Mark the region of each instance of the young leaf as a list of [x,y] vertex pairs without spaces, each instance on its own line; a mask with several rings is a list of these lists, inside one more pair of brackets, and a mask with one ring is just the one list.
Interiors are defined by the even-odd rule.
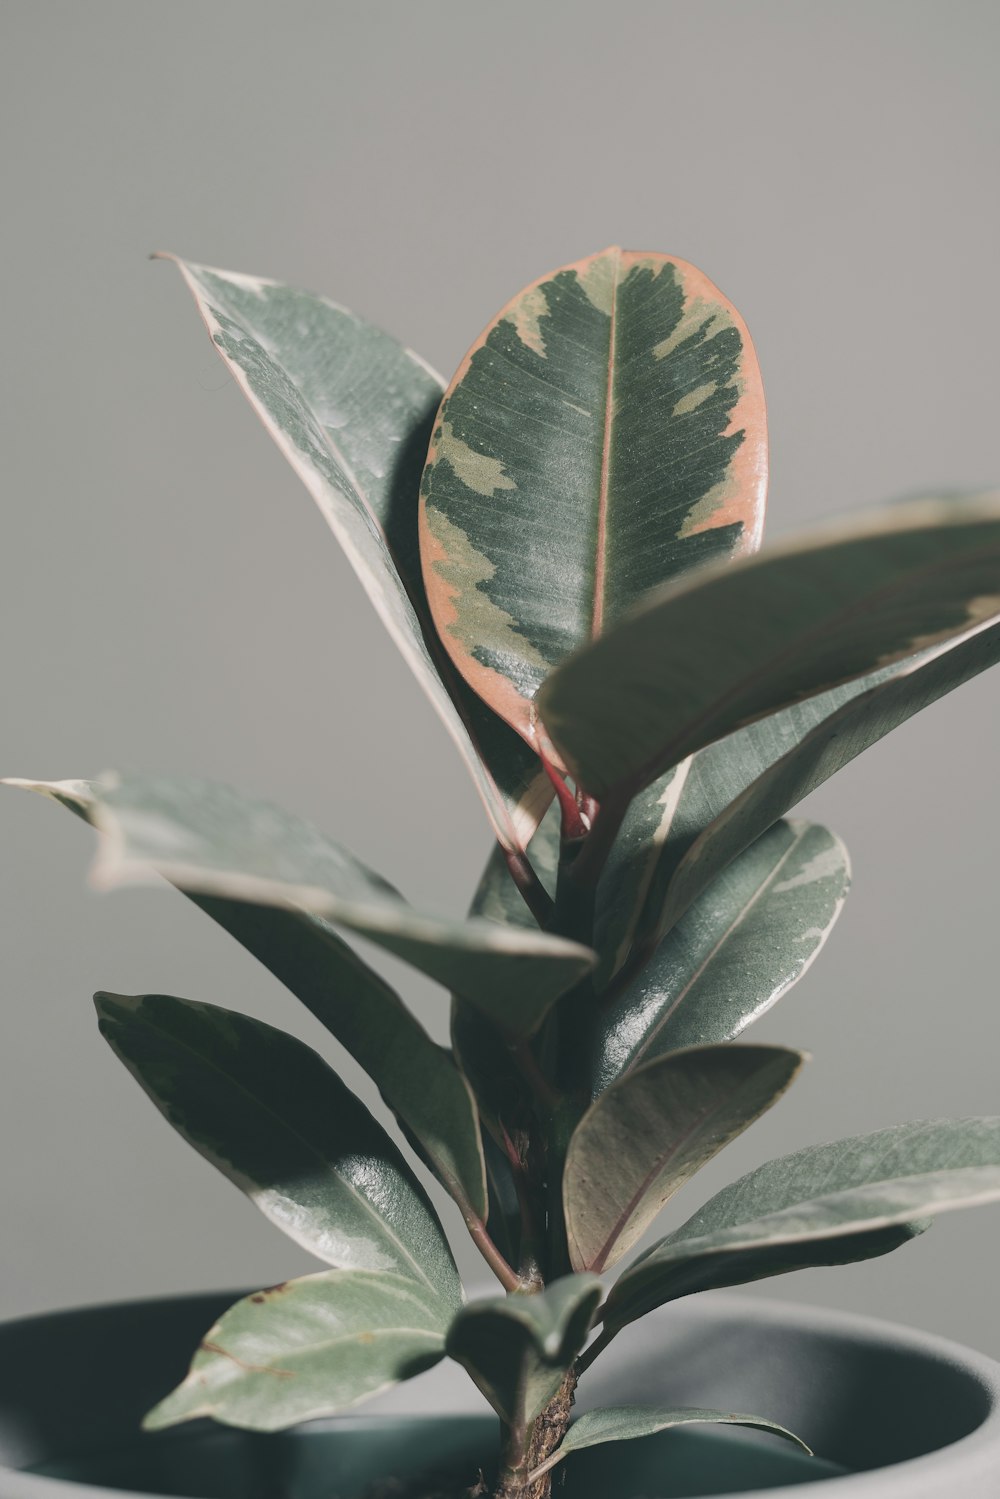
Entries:
[[649,961],[602,1011],[595,1055],[593,1090],[598,1093],[621,1074],[658,1055],[687,1047],[730,1041],[769,1008],[804,975],[827,938],[846,900],[850,877],[848,854],[839,839],[818,825],[795,821],[776,823],[717,877],[710,888],[658,945]]
[[329,919],[365,936],[482,1008],[505,1033],[524,1036],[537,1029],[551,1004],[593,966],[593,954],[577,944],[536,931],[520,931],[483,920],[460,922],[423,913],[409,905],[393,887],[309,824],[271,804],[244,797],[231,788],[214,783],[153,777],[109,775],[80,789],[82,783],[12,782],[76,804],[76,809],[108,837],[95,862],[94,878],[105,889],[144,878],[153,870],[186,892],[299,910]]
[[766,487],[766,436],[763,394],[754,350],[740,316],[705,276],[681,260],[613,248],[554,272],[517,294],[473,345],[446,394],[434,431],[422,486],[421,539],[425,586],[438,630],[459,671],[491,707],[531,742],[536,734],[531,700],[550,669],[614,622],[642,593],[700,562],[751,550],[760,542]]
[[533,1419],[554,1395],[587,1338],[602,1292],[601,1283],[593,1276],[572,1275],[552,1282],[541,1293],[484,1299],[468,1304],[457,1313],[447,1334],[446,1352],[464,1367],[498,1414],[509,1426]]
[[781,1097],[805,1060],[800,1053],[777,1047],[724,1045],[691,1048],[649,1061],[609,1087],[584,1115],[570,1141],[563,1180],[563,1200],[569,1250],[573,1269],[601,1272],[615,1264],[638,1241],[672,1195],[702,1167]]
[[846,686],[758,722],[699,753],[687,783],[691,797],[661,848],[656,870],[649,880],[646,908],[638,927],[639,940],[654,942],[674,925],[702,892],[715,883],[718,873],[772,823],[852,759],[921,710],[1000,660],[1000,625],[991,625],[890,672]]
[[676,1408],[670,1409],[636,1406],[602,1408],[585,1412],[572,1423],[559,1448],[528,1477],[531,1484],[571,1453],[608,1442],[643,1438],[680,1425],[699,1423],[729,1424],[760,1429],[788,1440],[812,1457],[812,1450],[803,1441],[781,1425],[762,1417],[697,1408]]
[[596,798],[637,790],[698,749],[755,720],[959,634],[1000,611],[1000,494],[909,502],[851,519],[729,565],[709,564],[693,578],[658,589],[596,641],[583,648],[547,678],[536,703],[546,729],[578,783]]
[[435,644],[420,571],[417,530],[418,487],[443,383],[417,355],[332,301],[270,281],[176,260],[216,347],[266,429],[308,489],[352,565],[375,608],[436,709],[472,775],[502,845],[522,849],[547,803],[551,791],[534,754],[468,691]]
[[165,1117],[194,1148],[246,1193],[269,1219],[304,1248],[335,1268],[383,1272],[406,1277],[450,1306],[462,1303],[459,1276],[432,1206],[399,1152],[361,1103],[317,1054],[299,1041],[266,1024],[226,1009],[162,995],[123,996],[101,993],[95,997],[103,1035]]
[[332,1270],[303,1277],[244,1298],[227,1311],[207,1333],[184,1381],[149,1413],[143,1424],[147,1430],[157,1430],[204,1415],[228,1425],[261,1431],[277,1431],[307,1420],[333,1415],[431,1367],[444,1356],[444,1337],[451,1314],[450,1305],[408,1277],[362,1270]]
[[621,1275],[609,1298],[605,1326],[610,1332],[666,1302],[695,1291],[735,1284],[809,1266],[845,1263],[888,1251],[927,1226],[921,1221],[947,1211],[1000,1199],[1000,1117],[910,1123],[799,1151],[766,1164],[722,1190],[681,1227],[655,1245]]

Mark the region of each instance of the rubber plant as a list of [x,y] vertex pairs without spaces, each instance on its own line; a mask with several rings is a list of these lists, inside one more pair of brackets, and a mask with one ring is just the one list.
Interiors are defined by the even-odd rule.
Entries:
[[[496,841],[465,921],[425,912],[316,827],[223,786],[133,774],[23,785],[59,801],[104,833],[94,875],[105,886],[161,874],[246,947],[305,1004],[376,1084],[408,1147],[403,1152],[321,1058],[291,1036],[224,1008],[161,995],[97,995],[102,1033],[173,1127],[327,1268],[244,1298],[205,1334],[186,1379],[147,1416],[150,1429],[201,1417],[264,1431],[339,1412],[450,1355],[465,1368],[501,1418],[502,1453],[481,1455],[498,1499],[545,1499],[553,1469],[567,1452],[693,1420],[756,1425],[785,1436],[777,1413],[617,1408],[569,1419],[578,1377],[633,1320],[680,1296],[807,1267],[866,1259],[901,1246],[941,1212],[1000,1197],[1000,1117],[914,1123],[796,1151],[727,1186],[605,1282],[688,1178],[780,1098],[802,1067],[800,1052],[736,1039],[805,973],[832,928],[849,889],[848,853],[833,833],[785,813],[862,749],[1000,657],[1000,494],[935,495],[839,520],[760,552],[766,485],[765,407],[757,361],[742,318],[701,272],[671,256],[608,250],[553,272],[516,295],[475,342],[447,390],[421,359],[337,304],[264,280],[177,262],[220,355],[316,501],[475,779]],[[451,1049],[439,1045],[341,933],[359,934],[436,981],[451,995]],[[468,1302],[420,1171],[437,1178],[500,1285],[498,1294]]]

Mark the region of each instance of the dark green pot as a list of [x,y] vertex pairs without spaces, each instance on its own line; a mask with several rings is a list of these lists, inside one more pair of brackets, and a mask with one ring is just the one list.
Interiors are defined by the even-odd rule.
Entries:
[[[1000,1499],[1000,1364],[940,1340],[868,1320],[741,1297],[713,1295],[682,1303],[650,1319],[618,1342],[581,1388],[580,1405],[622,1403],[708,1405],[769,1415],[801,1433],[823,1457],[814,1463],[770,1437],[702,1428],[588,1450],[556,1469],[555,1493],[565,1499],[674,1499],[698,1495],[803,1493],[817,1481],[832,1483],[832,1499]],[[163,1299],[35,1317],[0,1327],[0,1499],[122,1499],[122,1493],[210,1499],[358,1499],[384,1479],[470,1481],[496,1450],[497,1429],[460,1370],[447,1363],[366,1409],[377,1413],[312,1424],[277,1436],[240,1432],[204,1421],[148,1437],[138,1431],[141,1416],[185,1371],[193,1346],[234,1295]]]

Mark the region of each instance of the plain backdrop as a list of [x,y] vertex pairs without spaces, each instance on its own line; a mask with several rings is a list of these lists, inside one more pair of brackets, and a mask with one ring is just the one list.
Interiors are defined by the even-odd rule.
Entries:
[[[157,248],[327,292],[393,332],[447,374],[494,311],[527,280],[612,242],[675,253],[700,265],[740,307],[755,337],[768,393],[772,447],[771,536],[898,495],[997,483],[999,300],[996,294],[999,7],[991,0],[504,1],[430,0],[263,4],[255,0],[5,0],[0,13],[2,504],[2,772],[51,779],[121,766],[222,778],[306,814],[423,902],[458,914],[490,846],[487,826],[465,772],[302,487],[271,445],[212,349],[174,268],[146,259]],[[93,834],[59,809],[11,791],[0,797],[2,1027],[0,1031],[0,1314],[184,1288],[267,1284],[317,1267],[172,1134],[98,1036],[90,998],[94,989],[169,992],[242,1009],[293,1031],[339,1062],[336,1045],[227,936],[166,887],[97,896],[85,884]],[[675,1224],[728,1179],[775,1153],[914,1117],[1000,1112],[1000,1019],[996,975],[1000,677],[984,676],[895,733],[809,799],[806,810],[846,838],[856,875],[844,916],[815,967],[754,1033],[811,1051],[815,1059],[790,1096],[688,1187],[665,1220]],[[896,1257],[767,1281],[758,1292],[872,1312],[951,1335],[1000,1356],[1000,1208],[949,1216]],[[438,1035],[444,1031],[446,996],[388,966]]]

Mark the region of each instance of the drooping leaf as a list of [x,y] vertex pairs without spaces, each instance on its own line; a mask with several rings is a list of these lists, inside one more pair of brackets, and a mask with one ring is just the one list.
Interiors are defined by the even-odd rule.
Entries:
[[641,788],[697,750],[751,722],[962,633],[1000,612],[1000,494],[912,501],[843,521],[729,565],[710,564],[689,579],[658,589],[598,639],[578,651],[546,679],[535,701],[544,726],[578,783],[596,798]]
[[850,881],[849,857],[841,841],[821,826],[792,820],[775,824],[716,877],[711,887],[659,944],[646,964],[602,1010],[594,1062],[593,1085],[595,1093],[640,1063],[681,1048],[730,1041],[767,1010],[803,976],[825,942],[843,906]]
[[926,1226],[925,1220],[947,1211],[1000,1199],[1000,1118],[914,1122],[799,1151],[767,1163],[719,1192],[682,1226],[656,1244],[625,1271],[609,1297],[605,1326],[613,1330],[668,1301],[695,1291],[739,1283],[809,1266],[846,1263],[889,1251]]
[[370,599],[441,718],[470,771],[502,844],[521,849],[547,804],[551,792],[535,755],[467,690],[435,643],[420,571],[417,528],[419,480],[442,388],[440,378],[416,355],[379,330],[329,300],[267,280],[176,260],[216,347],[269,434],[305,484],[357,574]]
[[1000,625],[986,625],[956,644],[949,644],[890,672],[846,686],[756,723],[695,755],[680,815],[661,846],[638,929],[638,940],[653,941],[670,929],[727,864],[779,817],[863,751],[924,708],[1000,660]]
[[228,1310],[207,1333],[183,1382],[151,1411],[142,1424],[153,1431],[204,1415],[237,1428],[272,1431],[340,1412],[432,1366],[442,1359],[451,1306],[408,1277],[362,1270],[333,1270],[303,1277],[247,1297]]
[[537,1294],[490,1298],[473,1302],[459,1310],[448,1330],[446,1353],[462,1365],[505,1422],[531,1421],[555,1394],[585,1341],[603,1290],[596,1276],[573,1275],[557,1279]]
[[787,1089],[804,1061],[801,1053],[778,1047],[717,1045],[691,1048],[648,1061],[611,1085],[584,1115],[570,1140],[563,1180],[563,1202],[570,1258],[574,1269],[604,1272],[624,1256],[648,1228],[670,1197],[713,1157],[775,1103]]
[[343,942],[324,918],[271,906],[194,895],[190,898],[244,946],[296,995],[365,1070],[424,1161],[468,1218],[485,1219],[487,1204],[477,1111],[469,1086],[461,1075],[449,1050],[434,1043],[394,990]]
[[585,1412],[573,1421],[559,1448],[529,1476],[529,1482],[535,1480],[573,1452],[609,1442],[643,1438],[680,1425],[699,1423],[727,1424],[760,1429],[792,1442],[811,1457],[813,1449],[786,1428],[768,1419],[751,1415],[695,1408],[665,1408],[633,1406],[599,1408]]
[[593,955],[582,946],[536,931],[521,931],[481,919],[460,922],[423,913],[408,904],[391,885],[309,824],[271,804],[244,797],[231,788],[207,782],[118,774],[85,783],[9,782],[69,801],[106,835],[93,868],[95,881],[105,888],[144,878],[153,870],[186,892],[283,907],[321,916],[364,935],[480,1007],[508,1034],[529,1034],[537,1028],[551,1004],[592,967]]
[[123,996],[101,993],[95,997],[103,1035],[164,1116],[193,1147],[245,1192],[268,1218],[306,1250],[337,1269],[385,1272],[406,1277],[450,1306],[461,1304],[461,1284],[448,1246],[430,1202],[395,1146],[361,1103],[317,1054],[299,1041],[266,1024],[226,1009],[162,995]]
[[577,647],[601,634],[646,590],[705,560],[752,550],[760,541],[766,487],[766,435],[763,394],[754,350],[741,317],[704,275],[681,260],[613,248],[549,274],[517,294],[473,345],[446,394],[432,437],[422,488],[421,539],[425,585],[438,630],[459,671],[491,707],[532,742],[536,726],[531,701],[548,672]]
[[[482,1220],[488,1210],[477,1111],[471,1091],[448,1050],[435,1044],[388,984],[358,957],[322,917],[278,907],[189,893],[189,898],[235,938],[295,994],[368,1073],[422,1159],[460,1207],[466,1217]],[[93,798],[88,782],[75,782],[58,791],[45,783],[30,783],[88,821]]]

